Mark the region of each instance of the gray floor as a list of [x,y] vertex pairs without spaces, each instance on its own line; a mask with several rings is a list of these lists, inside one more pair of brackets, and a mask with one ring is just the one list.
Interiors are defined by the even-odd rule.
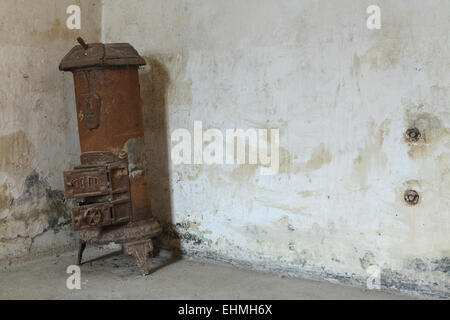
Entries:
[[107,257],[87,263],[81,267],[81,290],[69,290],[66,286],[67,277],[66,268],[74,262],[76,253],[72,252],[56,257],[47,257],[13,266],[3,267],[0,271],[0,299],[408,299],[408,297],[381,291],[371,291],[324,282],[293,278],[281,277],[276,275],[239,269],[230,265],[205,263],[187,258],[173,260],[168,252],[162,251],[159,257],[151,260],[152,273],[145,278],[139,275],[133,258],[111,249],[86,249],[86,261],[100,255],[106,255]]

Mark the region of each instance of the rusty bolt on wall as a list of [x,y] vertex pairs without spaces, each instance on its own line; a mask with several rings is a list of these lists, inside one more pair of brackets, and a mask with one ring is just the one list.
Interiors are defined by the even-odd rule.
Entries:
[[406,190],[404,194],[404,198],[407,203],[411,205],[415,205],[417,204],[419,200],[419,196],[418,192],[414,190],[409,189],[407,190]]
[[[418,203],[419,199],[419,195],[417,191],[411,189],[407,189],[404,194],[404,201],[410,205],[415,205]],[[413,127],[408,129],[407,129],[405,133],[405,140],[408,142],[417,142],[421,138],[421,134],[419,130],[417,128]]]
[[416,128],[410,128],[406,130],[405,135],[407,141],[410,142],[416,142],[420,139],[421,135],[420,131]]

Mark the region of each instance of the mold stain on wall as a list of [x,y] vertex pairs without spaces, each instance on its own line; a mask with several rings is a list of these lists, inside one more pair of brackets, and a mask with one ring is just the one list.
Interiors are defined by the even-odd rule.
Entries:
[[[38,252],[33,252],[36,239],[42,236],[49,231],[54,234],[58,234],[61,230],[67,233],[70,229],[71,217],[71,203],[66,202],[63,191],[53,190],[46,181],[41,179],[38,174],[34,172],[29,175],[25,180],[22,194],[16,198],[9,195],[7,186],[3,184],[0,188],[2,194],[0,202],[0,242],[2,246],[0,251],[1,255],[0,263],[22,256],[30,255],[34,256]],[[52,248],[50,251],[66,247],[72,247],[66,240],[58,244],[52,243],[43,243],[46,248]],[[38,249],[43,250],[40,246]]]

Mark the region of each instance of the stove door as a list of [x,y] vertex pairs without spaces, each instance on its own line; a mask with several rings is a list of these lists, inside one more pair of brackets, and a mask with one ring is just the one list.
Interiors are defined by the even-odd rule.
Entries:
[[64,179],[66,198],[81,198],[105,195],[109,193],[109,182],[106,167],[98,167],[94,168],[77,169],[72,171],[68,171],[64,172]]
[[112,222],[112,207],[108,204],[92,204],[94,205],[89,205],[77,207],[72,209],[72,217],[73,227],[74,231],[89,229],[110,225]]
[[72,209],[72,223],[74,231],[92,229],[105,226],[125,223],[130,221],[131,210],[131,206],[129,202],[122,202],[116,203],[106,202],[104,203],[99,203],[80,206]]

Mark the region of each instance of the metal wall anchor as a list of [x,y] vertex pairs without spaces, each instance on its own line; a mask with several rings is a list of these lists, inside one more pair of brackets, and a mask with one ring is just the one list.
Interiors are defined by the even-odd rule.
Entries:
[[416,128],[410,128],[406,130],[405,135],[407,141],[410,142],[416,142],[420,139],[421,135],[420,131]]
[[418,203],[419,199],[419,193],[414,190],[409,189],[405,191],[404,195],[404,199],[407,203],[411,205],[415,205]]

